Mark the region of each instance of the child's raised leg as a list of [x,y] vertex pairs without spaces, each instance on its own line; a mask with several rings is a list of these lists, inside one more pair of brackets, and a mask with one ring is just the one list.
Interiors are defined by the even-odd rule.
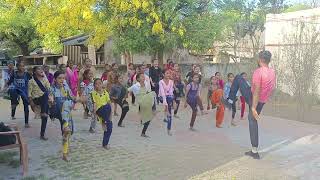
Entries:
[[171,136],[172,134],[171,133],[172,117],[173,101],[173,96],[167,96],[167,100],[166,98],[168,106],[167,115],[167,122],[168,120],[167,125],[168,136],[169,135]]
[[63,160],[68,162],[69,161],[68,157],[69,149],[70,142],[71,130],[69,126],[69,123],[67,122],[66,121],[63,125],[63,143],[62,141],[63,149],[63,156],[62,158]]
[[179,118],[179,116],[177,114],[179,109],[180,103],[181,102],[179,98],[177,97],[175,100],[176,106],[174,112],[174,116],[175,118]]
[[108,144],[109,144],[109,140],[112,133],[113,123],[112,125],[111,116],[112,109],[110,103],[99,108],[96,113],[97,113],[97,115],[103,119],[102,126],[102,127],[104,131],[103,139],[102,144],[105,149],[109,149]]
[[197,96],[197,103],[200,109],[202,115],[209,114],[206,112],[204,112],[204,109],[201,97]]

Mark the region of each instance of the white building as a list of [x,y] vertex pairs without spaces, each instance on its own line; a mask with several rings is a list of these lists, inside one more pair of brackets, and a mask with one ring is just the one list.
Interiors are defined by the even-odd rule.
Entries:
[[[303,64],[307,59],[304,54],[308,48],[312,48],[320,50],[320,35],[316,38],[316,33],[320,33],[320,8],[312,9],[280,14],[268,14],[266,18],[265,31],[265,49],[271,51],[273,55],[273,59],[272,64],[277,71],[278,79],[278,88],[290,94],[295,94],[295,88],[293,88],[291,80],[294,77],[293,68],[295,72],[300,71],[305,75],[304,79],[309,81],[319,79],[318,77],[314,77],[312,73],[309,73],[306,65],[299,65],[299,63]],[[307,90],[320,94],[320,90],[318,86],[317,88]],[[319,57],[311,60],[320,63]],[[311,41],[313,36],[317,40]]]

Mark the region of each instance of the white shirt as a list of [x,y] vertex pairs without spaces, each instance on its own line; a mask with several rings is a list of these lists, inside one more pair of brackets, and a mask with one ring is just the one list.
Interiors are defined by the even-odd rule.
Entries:
[[151,92],[151,81],[149,77],[150,76],[145,75],[145,79],[144,83],[146,88],[148,92]]
[[[144,73],[145,81],[144,82],[146,90],[149,92],[151,92],[151,82],[150,77],[145,74]],[[133,79],[134,83],[138,83],[136,80],[136,74]],[[140,87],[140,84],[139,85]]]
[[[135,96],[139,93],[141,86],[139,82],[138,82],[134,84],[129,88],[128,87],[128,91],[133,93]],[[151,92],[151,86],[149,85],[150,86],[149,90],[148,87],[146,85],[146,80],[145,82],[145,86],[147,91],[150,92]]]

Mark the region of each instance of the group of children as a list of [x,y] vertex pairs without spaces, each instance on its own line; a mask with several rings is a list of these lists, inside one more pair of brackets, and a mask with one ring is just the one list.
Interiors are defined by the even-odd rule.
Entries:
[[[232,84],[234,80],[234,74],[230,73],[227,75],[228,79],[228,81],[224,84],[221,78],[221,77],[220,73],[216,73],[215,76],[210,77],[211,82],[208,91],[208,101],[211,100],[212,106],[217,108],[216,109],[216,127],[218,128],[222,128],[223,120],[224,122],[225,109],[227,106],[227,109],[231,110],[232,114],[231,115],[231,124],[232,126],[236,126],[235,116],[236,114],[237,109],[236,107],[236,103],[231,103],[233,104],[228,103],[230,91]],[[240,91],[238,91],[236,97],[237,97],[235,101],[239,100],[240,104],[241,112],[241,118],[243,121],[245,109],[245,101],[243,95],[242,97]],[[247,82],[249,86],[249,83],[247,80],[247,75],[244,71],[241,75]],[[209,104],[208,102],[208,106],[209,108]]]
[[[10,74],[10,79],[5,83],[9,86],[9,91],[12,107],[12,118],[14,118],[15,111],[20,97],[23,101],[25,114],[25,128],[30,127],[28,122],[29,118],[29,104],[33,110],[38,106],[42,107],[40,114],[42,121],[41,125],[40,138],[46,141],[45,132],[48,117],[59,120],[61,127],[63,144],[62,148],[63,156],[63,160],[68,161],[68,156],[70,140],[70,136],[73,134],[74,124],[72,117],[72,111],[75,107],[75,103],[82,103],[85,110],[84,117],[91,116],[91,121],[89,129],[89,133],[94,133],[96,128],[96,122],[98,121],[102,124],[103,134],[102,147],[109,150],[109,140],[111,136],[113,127],[112,118],[112,112],[114,112],[113,116],[117,116],[116,106],[120,105],[122,111],[118,123],[118,127],[125,127],[123,122],[129,110],[129,104],[127,100],[128,94],[132,94],[132,105],[138,104],[139,108],[140,121],[143,126],[141,134],[142,137],[147,137],[146,132],[150,123],[157,112],[157,107],[160,102],[164,105],[166,126],[168,135],[172,135],[171,128],[172,130],[173,117],[178,118],[178,114],[181,98],[185,97],[185,102],[184,107],[190,106],[192,113],[190,124],[190,130],[195,131],[194,126],[199,108],[202,114],[207,114],[204,110],[201,95],[201,84],[202,76],[200,70],[200,66],[194,65],[186,77],[184,81],[181,75],[179,65],[169,61],[163,71],[159,66],[158,60],[152,60],[152,68],[147,68],[144,64],[135,68],[132,63],[128,65],[127,82],[125,82],[125,77],[119,73],[117,64],[105,65],[105,71],[100,78],[94,78],[95,74],[95,70],[91,65],[91,61],[87,59],[85,63],[85,67],[79,71],[69,64],[59,66],[59,70],[53,74],[49,73],[47,68],[35,67],[34,66],[32,76],[26,72],[22,62],[17,63],[17,71]],[[228,74],[228,82],[224,84],[220,73],[216,73],[210,80],[210,84],[208,90],[208,111],[211,107],[217,109],[216,118],[216,126],[221,129],[224,116],[225,106],[228,99],[228,95],[234,77],[232,73]],[[233,120],[236,110],[235,103],[231,106]],[[242,109],[241,117],[243,117],[244,106]],[[246,77],[245,72],[241,76]],[[231,125],[235,125],[234,120]],[[240,94],[239,99],[242,101]]]

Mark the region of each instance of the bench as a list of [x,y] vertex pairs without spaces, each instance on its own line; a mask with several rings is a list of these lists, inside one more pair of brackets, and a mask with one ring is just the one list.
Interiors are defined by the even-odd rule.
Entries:
[[6,150],[10,149],[19,148],[20,150],[20,164],[22,164],[23,170],[23,176],[26,176],[28,173],[28,152],[27,145],[23,140],[22,135],[17,126],[12,124],[13,125],[7,125],[11,128],[15,130],[14,131],[2,132],[0,132],[0,135],[15,135],[17,140],[16,143],[17,144],[13,144],[4,146],[0,146],[0,150]]

